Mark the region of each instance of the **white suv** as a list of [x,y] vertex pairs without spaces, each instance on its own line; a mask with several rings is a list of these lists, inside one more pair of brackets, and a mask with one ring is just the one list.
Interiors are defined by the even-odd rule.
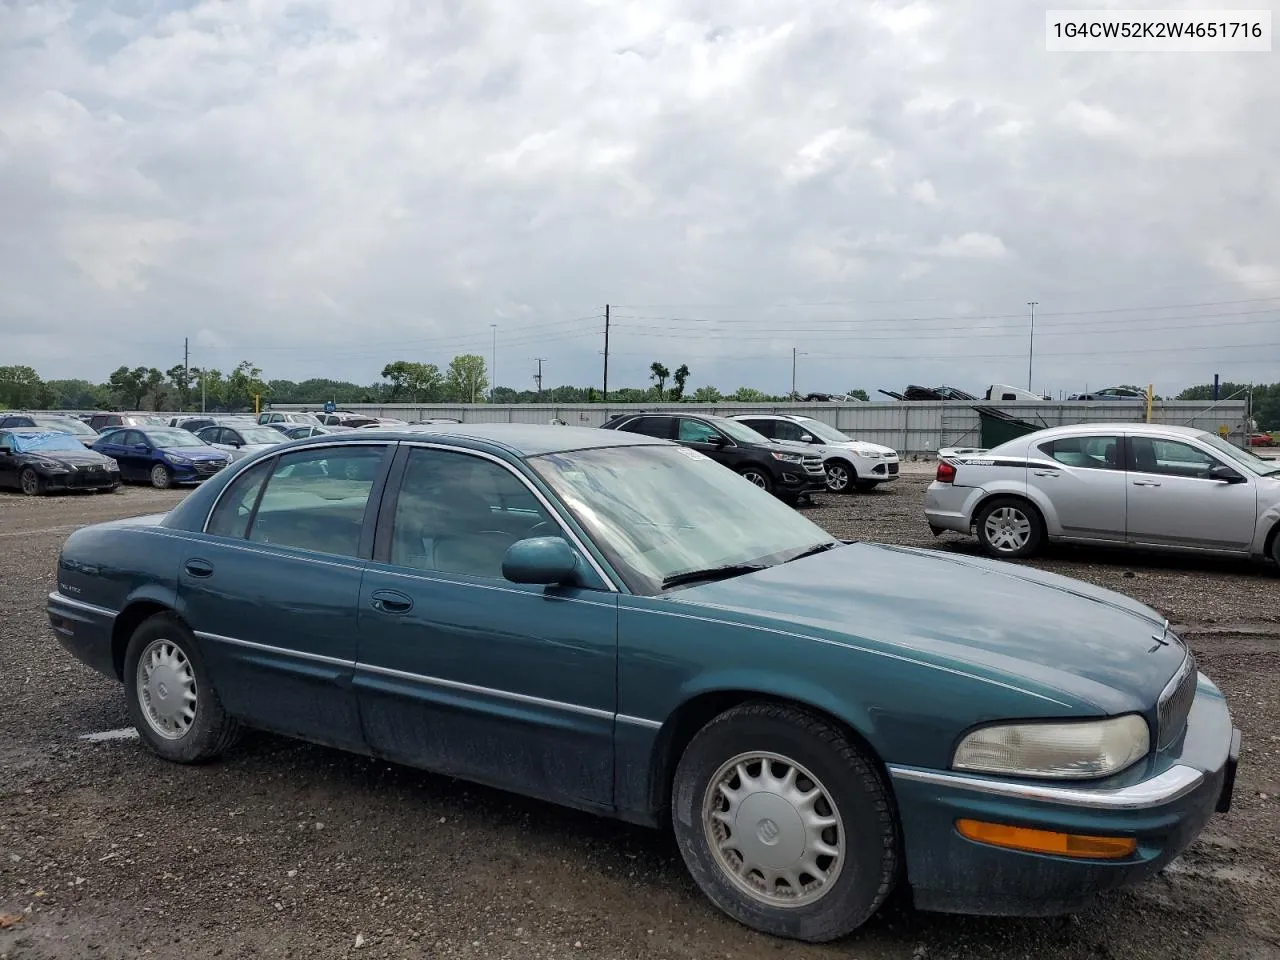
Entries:
[[767,414],[740,414],[732,417],[771,439],[807,445],[822,456],[826,468],[828,492],[849,493],[854,490],[865,491],[898,478],[900,460],[897,452],[889,447],[853,439],[823,421],[801,415]]

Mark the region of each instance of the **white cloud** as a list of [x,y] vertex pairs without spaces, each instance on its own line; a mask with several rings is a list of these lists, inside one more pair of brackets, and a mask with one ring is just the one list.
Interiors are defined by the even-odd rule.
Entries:
[[936,191],[931,181],[927,179],[921,179],[912,184],[910,194],[913,199],[925,205],[935,205],[938,201]]
[[968,232],[956,237],[946,237],[931,250],[938,256],[952,258],[985,260],[990,259],[1000,259],[1007,256],[1008,252],[1002,240],[998,237],[990,234],[978,232]]

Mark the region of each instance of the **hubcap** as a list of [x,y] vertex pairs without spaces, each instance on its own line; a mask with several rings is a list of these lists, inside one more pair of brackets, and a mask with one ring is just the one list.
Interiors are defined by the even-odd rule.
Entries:
[[849,475],[846,468],[837,464],[832,464],[827,467],[827,486],[830,491],[835,492],[840,492],[847,488],[849,484]]
[[1031,538],[1031,522],[1027,515],[1016,507],[1002,507],[993,511],[988,517],[984,526],[986,537],[991,546],[1001,552],[1012,552],[1025,546]]
[[723,765],[710,782],[703,803],[703,828],[709,846],[721,870],[739,889],[757,901],[772,907],[797,907],[817,901],[830,890],[843,865],[845,840],[840,816],[823,785],[804,767],[778,754],[761,752],[738,755]]
[[152,477],[153,485],[160,487],[168,485],[168,476],[167,472],[163,466],[158,465],[152,469]]
[[767,486],[767,480],[760,474],[752,471],[743,474],[744,478],[757,486],[763,488]]
[[137,684],[139,701],[143,714],[154,731],[166,739],[178,740],[188,732],[196,716],[197,700],[197,689],[191,665],[184,652],[172,640],[154,640],[143,652],[137,666]]

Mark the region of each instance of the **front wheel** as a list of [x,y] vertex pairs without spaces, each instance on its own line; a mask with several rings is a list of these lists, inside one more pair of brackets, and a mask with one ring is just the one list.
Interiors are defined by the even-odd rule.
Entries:
[[174,481],[172,472],[165,464],[155,464],[150,471],[150,480],[153,487],[157,489],[167,489],[172,486]]
[[846,494],[851,493],[857,481],[856,470],[847,462],[840,460],[830,460],[825,464],[826,476],[826,486],[828,491],[835,494]]
[[45,482],[33,468],[27,467],[22,470],[19,478],[21,491],[28,496],[35,496],[45,493]]
[[745,479],[769,493],[773,492],[773,484],[772,479],[762,468],[754,466],[748,466],[739,470],[739,474]]
[[1027,501],[1017,497],[997,497],[988,502],[978,514],[976,522],[977,534],[980,543],[987,554],[1000,559],[1019,559],[1031,556],[1039,550],[1044,536],[1043,520],[1038,510]]
[[194,637],[186,625],[170,614],[157,614],[144,622],[133,634],[126,652],[124,675],[130,718],[149,748],[165,759],[180,763],[198,763],[219,755],[233,743],[239,732],[239,723],[227,714],[211,681]]
[[744,704],[716,717],[694,737],[678,764],[672,791],[672,826],[684,860],[698,886],[721,910],[752,929],[768,934],[813,942],[829,941],[850,933],[872,916],[891,891],[898,874],[899,832],[888,793],[872,761],[835,725],[802,709],[760,702]]

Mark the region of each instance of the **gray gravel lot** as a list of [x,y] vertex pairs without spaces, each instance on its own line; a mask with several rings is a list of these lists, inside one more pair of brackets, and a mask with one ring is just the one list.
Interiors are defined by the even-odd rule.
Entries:
[[[698,958],[1070,958],[1280,958],[1280,576],[1243,564],[1061,549],[1034,564],[1122,591],[1166,612],[1190,641],[1205,671],[1224,689],[1244,737],[1235,808],[1162,876],[1138,889],[1110,895],[1079,916],[1047,920],[978,919],[917,913],[900,897],[850,940],[821,947],[779,942],[747,931],[716,912],[687,881],[673,843],[663,835],[380,762],[263,735],[248,735],[223,761],[196,769],[171,766],[146,753],[135,738],[87,743],[79,735],[127,726],[121,691],[60,651],[47,626],[43,605],[62,538],[81,524],[169,509],[184,493],[127,488],[113,495],[32,499],[0,494],[0,958],[253,957]],[[807,513],[838,536],[974,551],[962,537],[932,538],[920,514],[925,478],[918,470],[889,491],[843,498],[821,497]]]

